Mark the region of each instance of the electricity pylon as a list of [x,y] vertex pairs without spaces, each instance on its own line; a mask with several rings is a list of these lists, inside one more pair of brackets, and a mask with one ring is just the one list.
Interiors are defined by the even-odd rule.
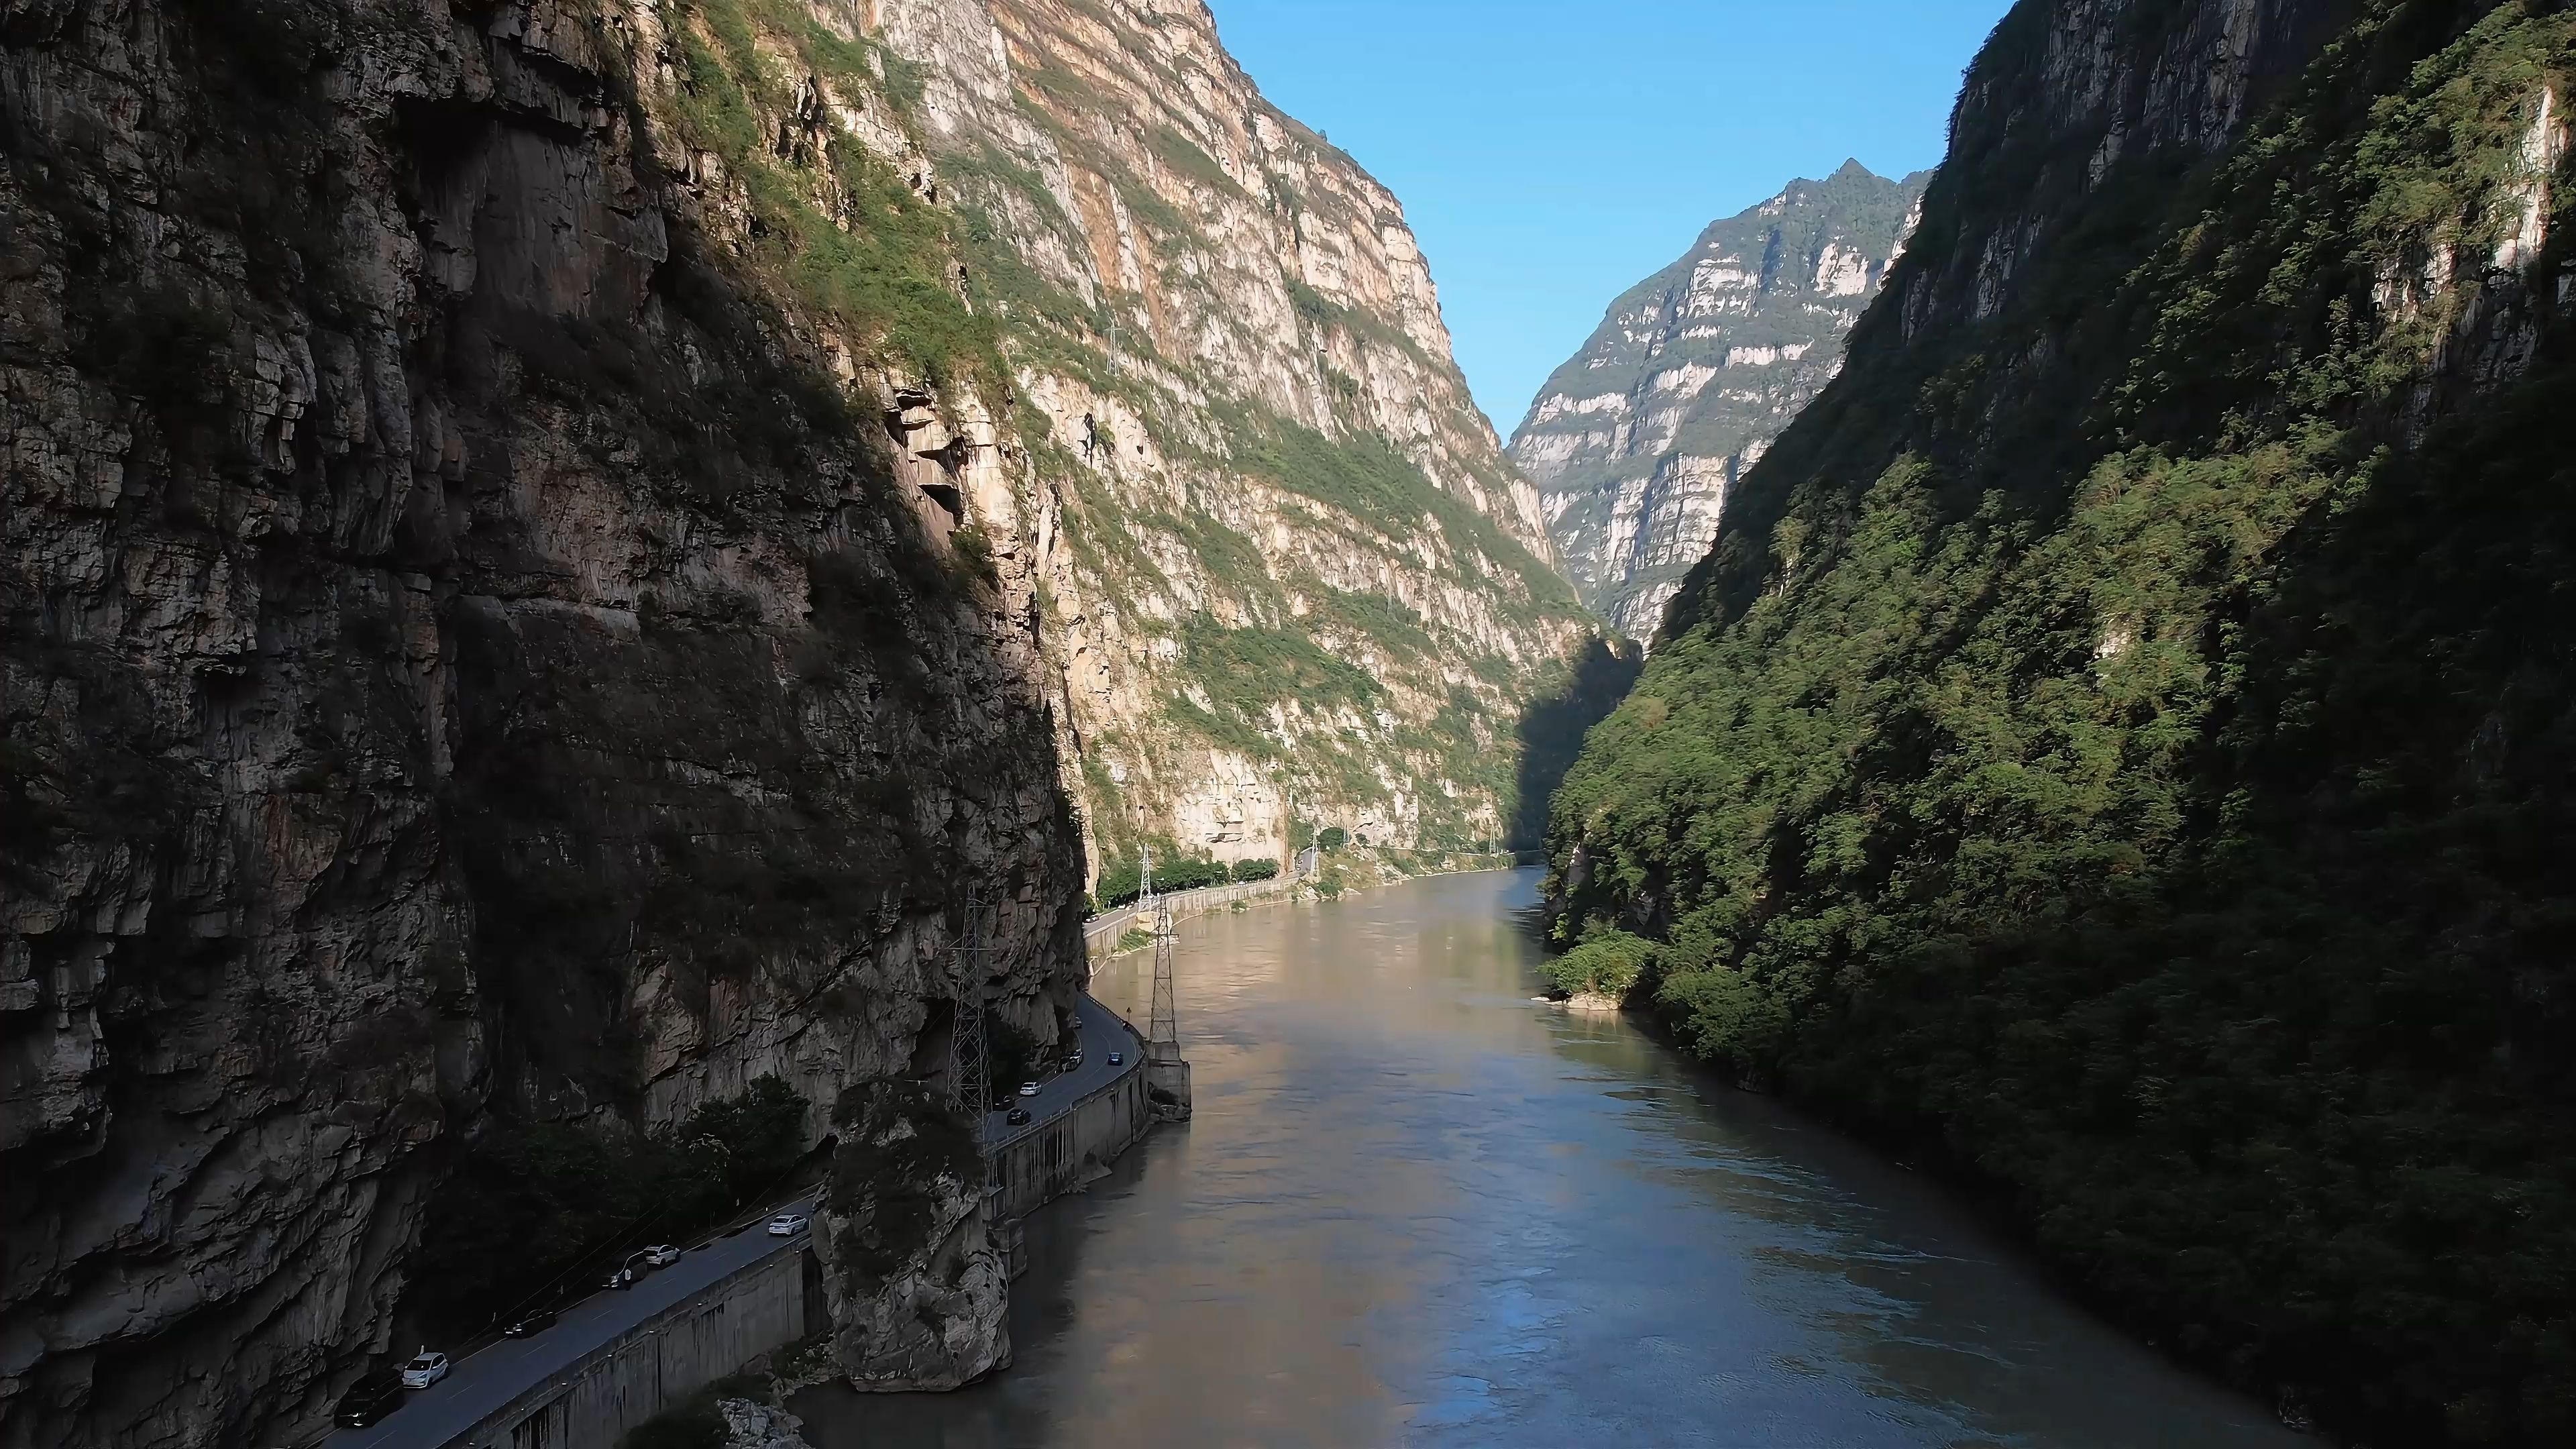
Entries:
[[1146,1080],[1157,1118],[1182,1121],[1191,1115],[1191,1069],[1178,1044],[1174,976],[1175,929],[1170,908],[1151,893],[1150,852],[1145,858],[1143,899],[1155,940],[1154,976],[1146,1055]]
[[983,1189],[989,1194],[996,1185],[994,1145],[990,1139],[991,1075],[981,953],[974,945],[978,904],[970,898],[966,906],[966,920],[955,951],[958,968],[958,990],[951,1041],[951,1085],[957,1111],[971,1124],[982,1169]]

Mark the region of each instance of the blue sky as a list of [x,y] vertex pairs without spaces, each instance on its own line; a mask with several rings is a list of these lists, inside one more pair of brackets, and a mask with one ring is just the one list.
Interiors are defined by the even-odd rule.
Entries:
[[1891,177],[1936,164],[1960,74],[2008,0],[1291,0],[1211,0],[1223,41],[1275,105],[1328,135],[1397,194],[1428,255],[1462,366],[1481,406],[1507,436],[1547,374],[1586,339],[1612,297],[1680,255],[1709,221],[1762,201],[1793,176],[1823,177],[1849,156]]

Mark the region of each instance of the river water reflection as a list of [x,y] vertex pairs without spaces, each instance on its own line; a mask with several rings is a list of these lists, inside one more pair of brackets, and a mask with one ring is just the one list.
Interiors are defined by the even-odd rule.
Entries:
[[[1925,1183],[1768,1102],[1705,1082],[1626,1023],[1533,1007],[1535,948],[1516,921],[1533,904],[1535,873],[1435,879],[1330,905],[1266,908],[1182,924],[1178,976],[1183,1035],[1195,1068],[1196,1120],[1159,1131],[1092,1188],[1032,1217],[1032,1269],[1013,1289],[1014,1368],[957,1395],[876,1397],[814,1390],[794,1402],[817,1449],[1229,1446],[1879,1446],[2020,1445],[2091,1449],[2303,1445],[2253,1406],[2174,1369],[2068,1303]],[[1138,1022],[1144,1019],[1151,959],[1131,956],[1102,969],[1094,992]]]

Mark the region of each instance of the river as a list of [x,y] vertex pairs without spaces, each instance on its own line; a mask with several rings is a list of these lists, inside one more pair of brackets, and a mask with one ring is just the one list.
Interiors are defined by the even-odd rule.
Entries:
[[[872,1397],[817,1389],[794,1401],[816,1449],[1467,1446],[2046,1446],[2050,1449],[2227,1449],[2307,1445],[2253,1405],[2182,1372],[2073,1305],[1929,1183],[1770,1102],[1714,1084],[1626,1022],[1534,1006],[1536,947],[1518,921],[1534,903],[1535,872],[1438,878],[1326,905],[1276,906],[1182,923],[1177,975],[1182,1035],[1195,1072],[1196,1119],[1160,1130],[1089,1189],[1031,1217],[1031,1270],[1013,1288],[1014,1368],[961,1394]],[[1142,1023],[1150,984],[1150,954],[1103,967],[1094,992]]]

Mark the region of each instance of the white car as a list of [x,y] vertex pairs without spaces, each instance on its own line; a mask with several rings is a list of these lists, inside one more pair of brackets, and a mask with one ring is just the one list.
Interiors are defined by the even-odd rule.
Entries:
[[801,1213],[788,1212],[776,1215],[767,1224],[768,1235],[785,1237],[806,1231],[810,1224],[809,1218]]
[[681,1250],[673,1244],[649,1245],[644,1251],[644,1257],[651,1266],[658,1269],[676,1263],[682,1255]]
[[1034,1097],[1040,1094],[1040,1084],[1035,1081],[1024,1081],[1017,1090],[1017,1095],[1021,1097]]
[[402,1368],[400,1378],[404,1389],[428,1389],[448,1375],[450,1367],[449,1358],[444,1354],[424,1350]]

